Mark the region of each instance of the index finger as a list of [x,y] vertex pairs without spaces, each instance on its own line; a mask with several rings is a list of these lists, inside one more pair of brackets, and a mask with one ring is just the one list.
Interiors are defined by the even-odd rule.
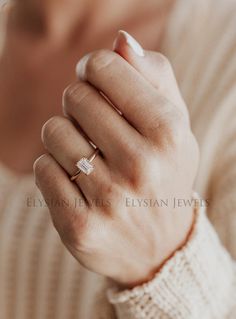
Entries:
[[163,121],[163,117],[165,118],[164,122],[169,122],[168,117],[178,112],[178,111],[164,96],[160,95],[156,89],[132,66],[129,63],[116,53],[108,50],[100,50],[87,55],[77,64],[77,71],[78,77],[82,80],[88,81],[100,91],[104,93],[114,106],[119,109],[130,124],[143,135],[147,137],[155,131],[153,128],[160,126]]

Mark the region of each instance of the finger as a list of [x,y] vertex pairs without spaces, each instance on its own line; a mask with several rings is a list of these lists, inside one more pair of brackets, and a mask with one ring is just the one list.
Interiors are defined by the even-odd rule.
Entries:
[[80,223],[82,225],[87,220],[88,208],[84,199],[78,188],[74,184],[70,182],[66,173],[65,172],[50,155],[44,155],[38,158],[34,164],[34,171],[36,183],[40,190],[44,198],[47,203],[51,214],[52,220],[61,237],[63,238],[67,238],[72,235],[72,228],[76,225],[78,231]]
[[139,143],[144,143],[143,138],[109,103],[105,100],[97,90],[87,83],[83,82],[77,82],[69,87],[64,94],[64,112],[74,118],[89,138],[102,152],[105,157],[110,161],[117,162],[117,158],[121,157],[131,145],[136,145],[137,148]]
[[162,94],[166,96],[177,106],[175,107],[180,107],[185,116],[188,117],[187,109],[180,93],[172,67],[168,59],[163,55],[158,52],[150,51],[144,51],[140,45],[131,35],[124,31],[119,31],[116,39],[113,46],[115,52],[119,54],[135,68],[148,81]]
[[[42,131],[42,140],[45,147],[58,163],[67,171],[70,176],[74,175],[78,169],[75,164],[83,157],[89,158],[94,153],[94,149],[82,135],[77,130],[71,122],[71,121],[63,117],[57,116],[52,118],[44,124]],[[103,182],[108,174],[106,165],[101,157],[98,154],[93,161],[94,169],[88,176],[81,172],[78,176],[75,181],[79,187],[83,195],[89,203],[97,196],[99,196],[96,188]]]
[[174,117],[179,112],[167,98],[159,94],[155,88],[136,70],[130,64],[117,54],[111,51],[101,50],[86,56],[78,63],[77,71],[80,78],[89,82],[99,90],[103,92],[114,105],[121,111],[124,116],[140,133],[148,138],[152,137],[153,133],[156,137],[158,125],[164,127],[162,120],[169,123],[171,119],[168,116]]

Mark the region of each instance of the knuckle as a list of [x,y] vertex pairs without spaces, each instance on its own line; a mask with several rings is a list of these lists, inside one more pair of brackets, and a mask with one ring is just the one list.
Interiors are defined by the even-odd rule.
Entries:
[[169,87],[170,83],[169,81],[173,82],[173,72],[172,67],[167,57],[160,53],[157,53],[157,58],[155,59],[157,66],[159,77],[158,88],[163,89],[165,89]]
[[164,70],[168,70],[170,67],[171,66],[169,61],[167,57],[164,55],[160,53],[157,53],[157,63],[158,63],[160,68]]
[[114,199],[118,199],[121,193],[121,191],[118,186],[117,184],[113,183],[103,183],[105,184],[101,185],[100,192],[100,194],[105,195],[103,196],[109,200],[109,201],[113,201]]
[[91,90],[88,84],[87,84],[83,82],[77,82],[73,84],[72,84],[66,88],[63,94],[63,110],[65,115],[70,114],[70,113],[74,108],[79,106],[79,105],[89,94]]
[[185,136],[188,129],[187,124],[182,113],[182,112],[176,110],[176,111],[168,115],[162,124],[162,134],[161,132],[162,138],[160,139],[164,142],[163,144],[168,148],[170,147],[175,149],[177,148],[184,143]]
[[47,142],[55,136],[59,138],[60,138],[59,134],[67,124],[69,122],[67,122],[68,120],[62,117],[58,116],[55,116],[51,118],[43,125],[41,136],[43,142],[45,146],[47,146]]
[[149,151],[145,147],[141,146],[140,146],[138,147],[137,147],[133,150],[129,150],[127,154],[126,153],[128,160],[129,163],[127,171],[127,176],[128,182],[134,190],[138,190],[145,182],[149,175],[150,168],[149,164],[152,157],[152,156]]
[[179,143],[183,141],[184,137],[184,134],[189,127],[189,122],[186,118],[185,114],[183,113],[181,109],[168,100],[163,96],[159,96],[157,100],[158,107],[158,111],[153,117],[148,126],[147,130],[148,136],[152,136],[152,141],[159,147],[163,149],[168,148],[179,145]]
[[97,73],[106,68],[111,64],[116,57],[115,54],[107,50],[101,50],[91,53],[87,61],[85,69],[85,72],[88,78],[90,78],[95,73]]

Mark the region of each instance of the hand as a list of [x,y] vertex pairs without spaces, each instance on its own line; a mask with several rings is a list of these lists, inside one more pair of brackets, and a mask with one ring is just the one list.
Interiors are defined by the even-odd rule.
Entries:
[[[149,280],[168,257],[185,243],[193,222],[193,210],[190,206],[172,208],[173,198],[191,199],[193,183],[198,165],[198,148],[190,128],[187,110],[179,92],[170,64],[166,58],[158,53],[146,52],[142,57],[142,49],[126,34],[120,32],[115,47],[117,53],[110,51],[98,51],[85,56],[79,63],[77,69],[79,81],[68,88],[64,95],[64,113],[74,121],[64,117],[54,117],[44,125],[42,133],[43,142],[50,155],[44,155],[37,160],[34,166],[36,182],[45,198],[55,203],[62,203],[63,198],[68,205],[49,205],[53,222],[64,244],[81,264],[91,270],[109,277],[124,286],[131,287]],[[84,135],[99,148],[100,153],[93,161],[95,168],[91,175],[80,174],[74,184],[68,178],[76,172],[75,163],[84,156],[88,157],[93,153],[93,148]],[[168,200],[170,205],[138,205],[143,199]],[[80,206],[69,205],[76,199]],[[122,117],[113,106],[122,111]]]

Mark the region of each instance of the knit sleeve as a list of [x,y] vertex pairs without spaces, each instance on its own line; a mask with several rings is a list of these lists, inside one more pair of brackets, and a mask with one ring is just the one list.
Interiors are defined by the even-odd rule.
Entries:
[[197,318],[212,319],[235,318],[236,313],[230,315],[233,311],[236,301],[236,265],[220,242],[218,236],[207,218],[203,207],[197,208],[197,216],[193,231],[187,244],[170,259],[152,281],[129,290],[119,291],[115,288],[108,290],[108,299],[114,305],[118,319],[156,319],[160,318],[171,319],[199,319]]

